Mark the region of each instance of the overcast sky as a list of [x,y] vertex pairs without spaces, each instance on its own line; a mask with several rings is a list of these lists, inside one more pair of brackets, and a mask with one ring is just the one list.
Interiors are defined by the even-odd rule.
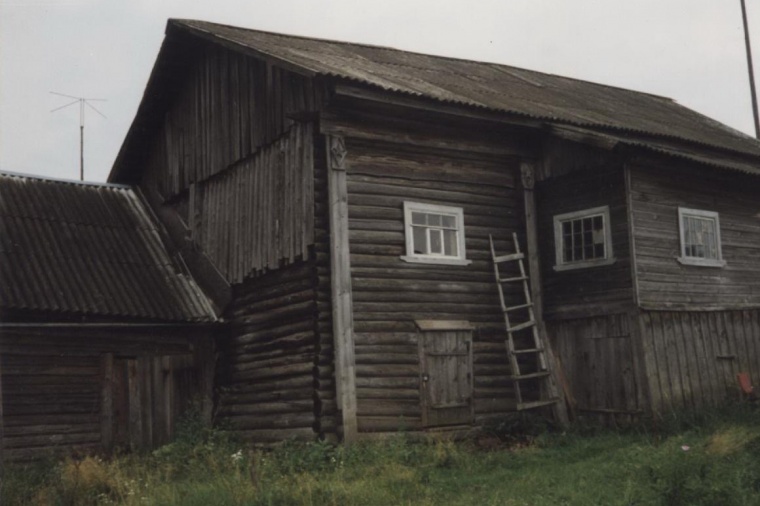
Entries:
[[[390,46],[407,50],[508,64],[667,96],[750,135],[753,127],[739,0],[265,0],[165,0],[0,0],[0,170],[76,179],[79,173],[79,108],[75,104],[51,114],[50,110],[71,102],[49,91],[108,100],[92,104],[107,116],[106,120],[87,108],[85,119],[85,178],[91,180],[105,180],[133,118],[164,35],[167,17],[192,18],[270,31]],[[760,0],[746,0],[755,53],[760,53]]]

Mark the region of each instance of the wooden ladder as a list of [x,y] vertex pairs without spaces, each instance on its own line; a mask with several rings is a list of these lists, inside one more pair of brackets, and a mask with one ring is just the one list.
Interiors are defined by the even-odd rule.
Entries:
[[[517,234],[513,233],[515,253],[497,256],[495,249],[493,237],[489,235],[495,278],[498,289],[501,307],[507,332],[506,347],[511,370],[518,411],[533,409],[556,404],[560,399],[556,397],[546,397],[556,390],[553,388],[550,365],[547,360],[546,351],[540,335],[532,300],[529,284],[529,279],[524,266],[524,255],[520,250]],[[524,298],[524,303],[513,306],[506,306],[503,285],[507,283],[522,283]],[[519,275],[510,277],[502,277],[500,272],[499,265],[508,262],[516,262],[519,267]],[[538,387],[539,398],[534,400],[524,400],[522,388],[524,384],[530,382]],[[526,373],[521,372],[518,357],[535,357],[536,369]],[[530,338],[520,339],[520,342],[526,341],[530,343],[527,348],[515,348],[515,333],[521,333],[520,337],[524,336],[523,331],[532,333]],[[526,321],[516,322],[509,315],[522,310],[522,314],[528,314]]]

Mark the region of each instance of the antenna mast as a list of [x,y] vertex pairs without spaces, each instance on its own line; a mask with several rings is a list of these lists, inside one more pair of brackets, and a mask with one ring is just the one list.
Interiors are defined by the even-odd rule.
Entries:
[[741,0],[741,5],[745,38],[746,51],[750,84],[753,114],[755,129],[755,137],[760,139],[760,120],[758,116],[758,109],[753,67],[751,49],[745,1],[746,0]]
[[99,101],[104,103],[106,99],[80,97],[73,96],[51,91],[50,93],[56,95],[72,99],[75,99],[73,101],[50,111],[53,112],[60,110],[75,104],[79,104],[80,116],[80,180],[84,182],[84,167],[83,146],[85,113],[85,106],[89,107],[104,118],[106,118],[106,116],[92,105],[88,102]]

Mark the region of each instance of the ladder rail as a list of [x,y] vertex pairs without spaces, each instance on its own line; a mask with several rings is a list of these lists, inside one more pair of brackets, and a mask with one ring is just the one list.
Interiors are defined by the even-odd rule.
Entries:
[[[525,255],[520,248],[517,233],[512,233],[515,253],[497,255],[493,235],[489,234],[489,241],[494,270],[494,274],[507,335],[506,346],[517,405],[517,410],[531,409],[550,405],[559,401],[554,398],[548,399],[542,398],[538,400],[524,402],[520,382],[527,380],[550,381],[551,377],[545,353],[545,348],[542,342],[536,317],[527,273],[524,264]],[[510,307],[506,305],[503,285],[505,281],[518,281],[522,283],[524,302]],[[532,344],[529,348],[516,349],[514,333],[529,328],[531,332]],[[517,359],[518,355],[534,355],[536,359],[536,370],[526,374],[522,373]],[[502,278],[499,263],[517,262],[520,275]],[[526,310],[529,320],[514,324],[510,318],[509,311]],[[541,398],[548,389],[541,386],[540,391]]]

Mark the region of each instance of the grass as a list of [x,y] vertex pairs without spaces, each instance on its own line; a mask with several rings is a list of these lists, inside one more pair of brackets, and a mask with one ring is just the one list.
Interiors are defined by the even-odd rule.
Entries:
[[519,420],[495,426],[466,441],[456,442],[443,439],[413,442],[403,435],[380,442],[359,443],[347,448],[323,443],[288,442],[271,451],[250,450],[223,431],[203,429],[190,421],[182,427],[175,442],[149,454],[120,456],[109,460],[94,458],[41,463],[8,469],[2,492],[2,504],[241,505],[643,505],[760,505],[760,411],[753,407],[739,406],[698,417],[673,416],[654,427],[648,424],[617,431],[579,424],[562,433],[538,421]]

